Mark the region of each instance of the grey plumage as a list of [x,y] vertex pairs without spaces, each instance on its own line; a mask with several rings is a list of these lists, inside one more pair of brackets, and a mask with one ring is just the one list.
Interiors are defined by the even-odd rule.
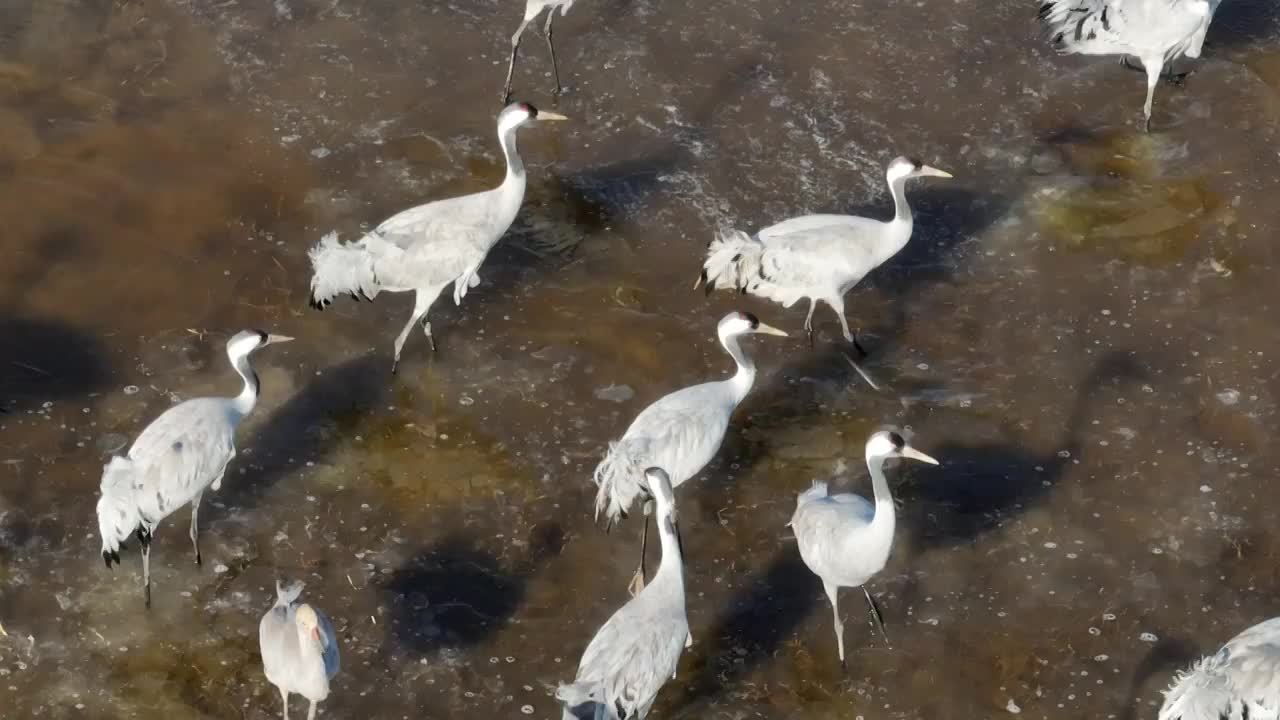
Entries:
[[1166,698],[1158,714],[1158,720],[1277,720],[1280,716],[1280,618],[1274,618],[1254,625],[1233,638],[1216,653],[1197,661],[1189,670],[1180,673],[1165,694]]
[[198,542],[198,511],[205,489],[219,490],[226,467],[235,455],[234,434],[240,422],[254,409],[259,393],[259,379],[247,360],[250,353],[269,344],[288,342],[291,338],[246,329],[226,342],[227,358],[245,383],[238,397],[192,399],[168,409],[143,430],[126,455],[113,457],[104,467],[97,512],[102,543],[102,555],[108,568],[119,561],[119,552],[128,536],[136,533],[142,547],[145,604],[151,606],[149,563],[151,536],[161,520],[189,502],[192,509],[190,535],[197,563],[202,562]]
[[1150,129],[1154,91],[1163,68],[1181,56],[1196,58],[1200,56],[1205,36],[1221,0],[1047,0],[1041,5],[1039,16],[1056,49],[1062,53],[1135,56],[1142,62],[1147,76],[1148,87],[1144,108],[1145,128]]
[[283,705],[283,717],[288,720],[288,695],[294,692],[309,700],[308,720],[314,720],[318,703],[326,699],[330,691],[330,680],[340,671],[340,660],[336,634],[327,616],[312,605],[296,603],[304,584],[297,581],[286,587],[277,582],[277,600],[262,618],[259,630],[260,647],[265,676],[280,692]]
[[488,253],[512,224],[522,203],[526,185],[526,172],[516,146],[517,128],[533,120],[565,120],[563,115],[540,111],[525,102],[506,107],[498,116],[498,134],[508,167],[504,181],[495,189],[420,205],[394,215],[355,242],[341,243],[335,231],[326,235],[308,252],[313,268],[311,283],[311,306],[321,310],[339,296],[348,295],[357,299],[375,299],[380,292],[415,292],[415,304],[412,315],[395,341],[393,371],[398,365],[401,351],[412,327],[420,321],[433,350],[435,346],[427,313],[442,291],[452,283],[454,303],[459,305],[469,289],[480,283],[479,269]]
[[659,468],[648,468],[644,479],[656,505],[656,518],[661,538],[662,558],[653,580],[609,618],[592,639],[584,653],[574,682],[559,686],[556,696],[565,706],[563,720],[586,718],[618,720],[634,718],[640,720],[646,716],[663,684],[674,676],[689,633],[685,604],[682,557],[678,533],[675,500],[669,476]]

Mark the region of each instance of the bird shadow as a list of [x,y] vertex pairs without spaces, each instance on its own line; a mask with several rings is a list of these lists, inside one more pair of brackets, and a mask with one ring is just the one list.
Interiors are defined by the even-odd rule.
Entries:
[[459,531],[449,533],[398,567],[380,589],[388,596],[393,618],[387,629],[389,643],[384,655],[400,649],[421,657],[441,649],[470,647],[482,642],[506,624],[524,599],[528,582],[548,559],[560,553],[567,539],[561,525],[552,523],[534,528],[527,555],[506,568],[499,558],[483,549],[484,540],[472,533]]
[[244,477],[230,479],[218,498],[220,504],[230,507],[243,507],[260,502],[279,481],[311,462],[322,460],[344,438],[355,434],[361,422],[383,405],[389,386],[389,377],[383,360],[375,354],[366,354],[326,369],[265,419],[245,444],[251,451],[243,454],[231,467],[245,468]]
[[0,334],[5,340],[0,346],[0,412],[20,411],[40,406],[43,402],[69,397],[82,397],[103,388],[108,384],[113,373],[102,344],[97,338],[59,321],[26,317],[8,317],[0,319]]
[[915,470],[911,475],[912,481],[899,487],[895,494],[903,504],[906,521],[922,548],[968,541],[1001,525],[1011,513],[1021,513],[1046,497],[1059,482],[1069,467],[1081,458],[1083,447],[1081,435],[1090,411],[1096,408],[1101,394],[1150,377],[1150,373],[1144,364],[1128,352],[1112,351],[1100,359],[1089,373],[1077,384],[1076,398],[1057,451],[1042,455],[1030,453],[1017,443],[951,444],[931,447],[929,452],[941,462],[942,466]]
[[684,695],[675,705],[681,707],[721,694],[736,681],[770,658],[812,611],[821,593],[817,578],[804,564],[795,547],[786,547],[776,554],[766,569],[748,580],[728,601],[727,609],[700,642],[696,640],[691,650],[693,675],[686,683]]
[[1137,720],[1144,715],[1142,707],[1143,689],[1152,676],[1163,673],[1169,669],[1186,667],[1200,656],[1197,651],[1190,643],[1182,640],[1162,638],[1146,654],[1133,672],[1128,695],[1131,700],[1125,708],[1123,720]]
[[1251,44],[1260,41],[1273,41],[1280,29],[1280,4],[1266,0],[1251,2],[1240,2],[1236,0],[1228,0],[1220,5],[1216,11],[1205,41],[1205,54],[1211,53],[1215,46],[1231,46]]

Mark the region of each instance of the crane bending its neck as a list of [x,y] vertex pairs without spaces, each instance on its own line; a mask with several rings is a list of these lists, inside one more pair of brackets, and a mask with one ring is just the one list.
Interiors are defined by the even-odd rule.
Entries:
[[719,338],[722,345],[735,362],[737,366],[737,371],[733,377],[727,381],[731,389],[733,402],[735,406],[747,395],[753,385],[756,374],[756,368],[753,363],[742,350],[739,343],[739,333],[726,332],[722,330],[719,334]]
[[260,391],[260,384],[258,376],[249,363],[249,351],[239,352],[229,350],[228,354],[234,368],[244,381],[244,386],[240,394],[233,399],[233,406],[240,418],[247,416],[255,407]]

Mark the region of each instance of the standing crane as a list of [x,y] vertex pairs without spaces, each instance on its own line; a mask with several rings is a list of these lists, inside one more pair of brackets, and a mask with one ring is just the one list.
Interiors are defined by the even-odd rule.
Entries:
[[309,700],[308,720],[315,720],[317,704],[328,697],[331,679],[340,671],[340,660],[336,633],[327,616],[310,605],[296,603],[304,584],[297,581],[286,588],[277,582],[277,601],[262,618],[259,629],[260,652],[266,677],[280,692],[283,704],[283,719],[288,720],[288,697],[291,692],[301,695]]
[[505,108],[498,116],[498,134],[507,165],[505,180],[495,189],[415,206],[391,217],[354,243],[340,243],[335,232],[328,233],[308,254],[314,270],[311,282],[311,306],[321,311],[339,294],[371,300],[381,292],[415,292],[415,306],[407,324],[395,341],[392,373],[397,369],[402,349],[411,329],[419,320],[434,352],[436,346],[426,314],[444,288],[452,282],[454,303],[459,305],[468,290],[481,282],[478,270],[492,248],[512,224],[521,205],[526,187],[526,171],[516,147],[516,131],[531,121],[564,121],[566,116],[538,110],[528,103],[516,103]]
[[1165,694],[1166,698],[1158,714],[1158,720],[1277,720],[1280,716],[1280,617],[1261,622],[1245,630],[1231,640],[1214,655],[1202,658],[1188,670],[1180,673]]
[[795,217],[758,231],[754,237],[736,229],[720,233],[709,245],[702,273],[694,287],[705,282],[708,293],[717,288],[731,288],[776,302],[788,308],[802,298],[808,298],[809,305],[804,326],[811,346],[813,342],[812,320],[816,302],[825,302],[838,316],[845,340],[860,348],[844,314],[844,295],[872,271],[903,249],[913,233],[913,216],[904,191],[907,179],[928,176],[950,178],[950,174],[922,164],[919,160],[898,157],[887,167],[886,178],[895,203],[895,217],[887,221],[847,215],[821,214]]
[[882,468],[887,458],[909,458],[937,466],[938,461],[911,447],[897,431],[880,431],[871,436],[865,445],[865,459],[873,484],[875,504],[856,494],[829,495],[826,482],[819,482],[798,496],[796,509],[789,525],[794,530],[803,562],[821,579],[832,608],[840,662],[845,665],[843,625],[838,609],[838,591],[840,587],[862,586],[874,620],[887,643],[881,612],[864,584],[886,566],[892,545],[896,521],[894,501]]
[[504,89],[502,102],[505,106],[510,101],[512,85],[512,77],[521,38],[529,24],[545,9],[549,9],[544,28],[546,40],[553,66],[553,74],[555,82],[555,94],[558,95],[562,92],[552,34],[552,24],[557,8],[562,16],[566,15],[576,0],[526,0],[524,17],[518,28],[511,38],[511,53],[508,72]]
[[[699,472],[715,455],[723,441],[731,414],[752,388],[757,369],[740,347],[738,337],[748,334],[787,336],[784,332],[763,323],[750,313],[734,312],[723,317],[717,328],[720,342],[737,366],[737,371],[730,379],[700,384],[670,393],[644,409],[630,425],[620,440],[610,444],[607,454],[594,471],[593,478],[598,487],[595,517],[605,512],[610,526],[623,517],[636,499],[646,495],[644,475],[645,468],[657,466],[669,473],[672,486],[677,487]],[[645,518],[639,563],[631,585],[633,595],[643,589],[645,581],[644,558],[647,546],[648,522],[653,502],[646,496],[643,500]]]
[[679,537],[674,493],[669,475],[658,467],[645,469],[644,480],[651,496],[656,502],[662,557],[653,581],[612,615],[591,640],[581,659],[575,682],[559,686],[555,696],[565,705],[563,720],[574,720],[581,716],[575,711],[587,709],[586,718],[618,720],[644,720],[667,678],[674,678],[682,650],[688,645],[689,629],[686,611],[682,551]]
[[1200,57],[1205,36],[1221,0],[1044,0],[1038,14],[1058,52],[1065,54],[1120,55],[1122,63],[1127,65],[1126,56],[1135,56],[1141,61],[1147,77],[1147,92],[1144,107],[1145,131],[1150,131],[1154,92],[1164,66],[1173,63],[1179,56]]
[[249,363],[249,354],[268,345],[289,342],[292,338],[248,329],[233,336],[226,344],[228,359],[245,384],[237,397],[192,398],[165,411],[142,432],[124,457],[114,456],[104,468],[97,513],[102,541],[102,556],[108,568],[120,562],[119,551],[130,534],[135,534],[141,545],[146,607],[151,607],[149,556],[153,533],[161,521],[184,504],[191,503],[190,535],[197,565],[201,563],[197,515],[205,489],[219,490],[227,465],[235,455],[235,431],[242,420],[254,409],[260,392],[259,378]]

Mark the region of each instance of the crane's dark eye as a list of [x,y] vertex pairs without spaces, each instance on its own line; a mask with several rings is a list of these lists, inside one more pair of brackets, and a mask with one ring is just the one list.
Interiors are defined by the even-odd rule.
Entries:
[[751,313],[745,313],[745,312],[741,314],[744,319],[748,322],[750,326],[753,330],[758,328],[759,324],[758,318]]
[[913,165],[916,170],[920,170],[923,166],[922,161],[917,158],[910,158],[910,161]]
[[267,342],[268,338],[268,334],[261,330],[254,330],[259,336],[262,343]]
[[905,440],[898,432],[889,432],[889,438],[891,442],[896,449],[901,450],[905,445]]
[[536,118],[538,114],[538,110],[530,104],[526,103],[522,103],[520,107],[529,114],[531,118]]

